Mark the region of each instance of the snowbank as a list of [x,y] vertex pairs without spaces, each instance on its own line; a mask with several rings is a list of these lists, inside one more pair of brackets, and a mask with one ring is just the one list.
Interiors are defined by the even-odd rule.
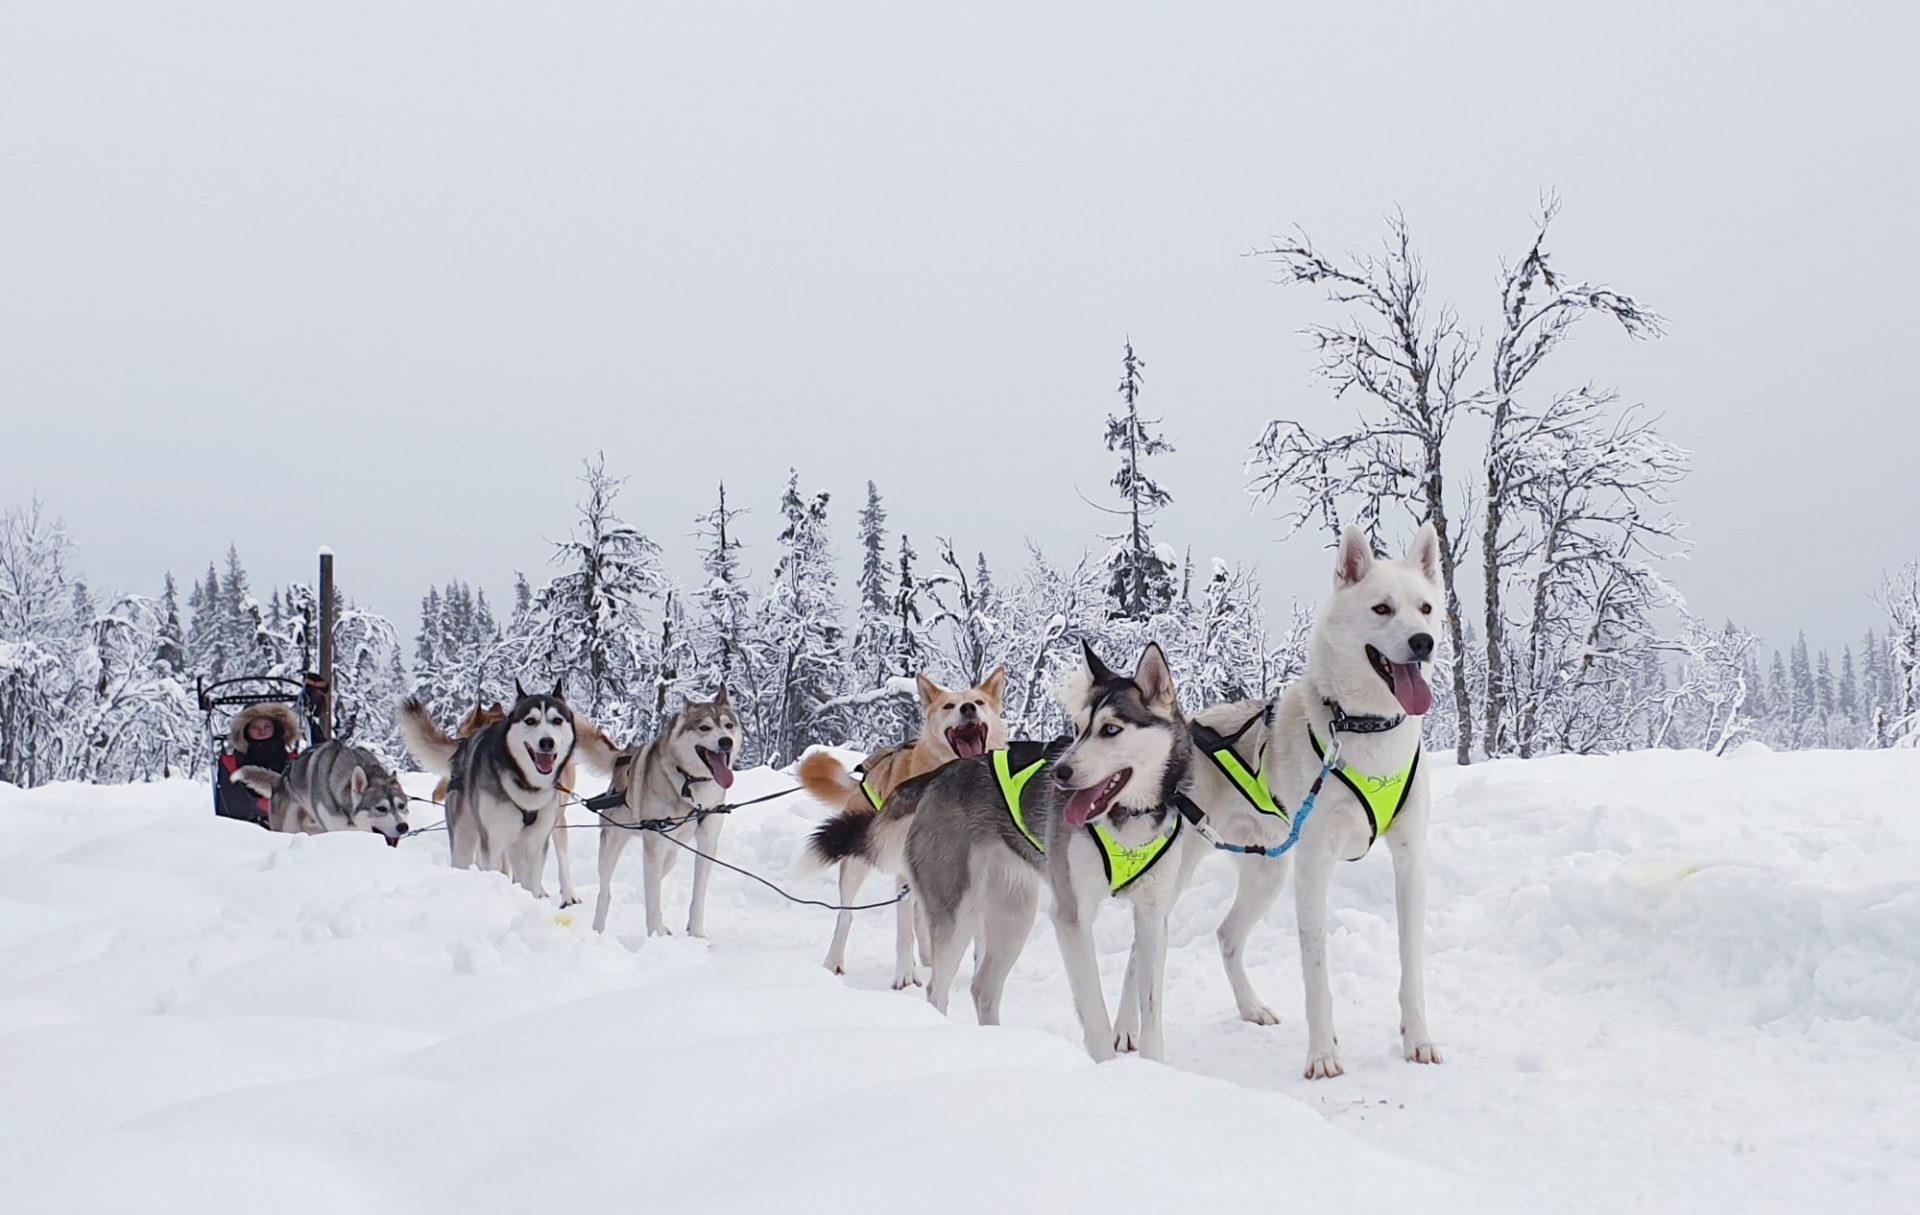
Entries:
[[[1283,904],[1251,943],[1251,973],[1283,1024],[1261,1029],[1236,1020],[1210,935],[1232,894],[1228,868],[1209,860],[1176,914],[1169,970],[1169,1068],[1128,1060],[1096,1068],[1082,1057],[1052,938],[1043,923],[1009,983],[1005,1029],[975,1028],[963,995],[952,1022],[890,990],[890,912],[859,917],[845,980],[819,969],[832,921],[723,871],[713,883],[709,942],[643,939],[636,862],[623,868],[609,936],[489,875],[451,872],[437,834],[388,850],[371,836],[278,837],[211,816],[204,785],[0,790],[0,1207],[15,1212],[787,1211],[1101,1211],[1165,1204],[1356,1211],[1904,1209],[1920,1182],[1920,831],[1912,807],[1920,753],[1745,753],[1730,759],[1665,753],[1434,769],[1442,798],[1434,827],[1429,1010],[1448,1064],[1418,1069],[1398,1059],[1390,866],[1383,852],[1342,870],[1335,888],[1334,991],[1347,1077],[1308,1084],[1291,911]],[[783,881],[820,809],[799,795],[743,810],[726,827],[727,857]],[[1117,910],[1099,925],[1109,992],[1117,988],[1127,931]],[[742,773],[738,799],[786,787],[780,773]],[[574,866],[591,904],[593,834],[580,832]],[[669,922],[684,923],[687,869],[671,879]],[[829,879],[797,883],[824,898]]]

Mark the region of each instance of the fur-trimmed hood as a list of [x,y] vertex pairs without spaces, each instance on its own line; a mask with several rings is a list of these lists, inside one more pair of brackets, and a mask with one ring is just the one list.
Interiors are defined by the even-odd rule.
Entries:
[[237,753],[243,753],[249,748],[245,734],[247,727],[254,721],[265,718],[277,721],[280,727],[281,741],[290,752],[298,748],[302,740],[302,728],[298,717],[290,706],[284,703],[267,703],[247,706],[233,717],[229,732],[229,746]]

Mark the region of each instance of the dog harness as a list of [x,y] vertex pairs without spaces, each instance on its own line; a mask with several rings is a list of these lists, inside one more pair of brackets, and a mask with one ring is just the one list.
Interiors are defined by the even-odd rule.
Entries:
[[[1195,722],[1189,727],[1196,747],[1207,755],[1255,810],[1274,816],[1287,823],[1292,819],[1287,809],[1273,797],[1269,770],[1270,744],[1262,743],[1257,772],[1250,770],[1233,746],[1257,721],[1270,723],[1274,706],[1270,704],[1229,735]],[[1406,766],[1392,775],[1376,776],[1362,773],[1337,760],[1329,770],[1354,794],[1369,819],[1370,831],[1368,849],[1389,826],[1408,798],[1421,755],[1418,746]],[[1328,702],[1334,710],[1335,733],[1380,733],[1398,726],[1406,718],[1355,718]],[[1317,758],[1325,760],[1328,753],[1310,727],[1309,736]],[[1261,852],[1266,850],[1233,846],[1227,850]]]
[[[1368,817],[1370,826],[1369,849],[1380,834],[1386,831],[1407,800],[1420,759],[1421,750],[1417,745],[1408,763],[1396,773],[1384,776],[1376,776],[1358,772],[1343,762],[1335,766],[1333,773],[1358,799]],[[1316,755],[1324,759],[1326,753],[1317,737],[1310,728],[1309,736]]]
[[[1169,814],[1167,827],[1153,839],[1142,845],[1130,848],[1117,839],[1104,823],[1089,824],[1087,830],[1098,846],[1111,894],[1117,895],[1150,870],[1165,853],[1180,831],[1181,814]],[[1035,849],[1044,855],[1046,848],[1027,823],[1022,806],[1022,793],[1025,786],[1049,761],[1043,744],[1015,743],[1008,749],[992,751],[993,769],[1014,825]],[[1022,763],[1016,768],[1011,747],[1023,748]]]

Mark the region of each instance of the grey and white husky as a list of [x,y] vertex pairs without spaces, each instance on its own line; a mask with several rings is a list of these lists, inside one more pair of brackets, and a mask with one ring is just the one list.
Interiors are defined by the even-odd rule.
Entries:
[[[529,694],[516,682],[516,700],[504,719],[458,741],[446,733],[417,698],[407,697],[400,704],[396,720],[408,751],[423,768],[449,777],[445,807],[453,866],[507,871],[513,880],[537,897],[544,897],[543,870],[549,840],[562,814],[564,795],[559,782],[576,747],[580,730],[557,682],[550,694]],[[563,861],[562,886],[572,886]]]
[[1131,1029],[1118,1044],[1101,989],[1091,921],[1106,898],[1122,894],[1132,905],[1135,934],[1128,967],[1130,1007],[1121,1008],[1123,1023],[1138,1024],[1138,1047],[1150,1059],[1163,1054],[1162,1002],[1168,913],[1207,844],[1186,830],[1175,802],[1190,773],[1191,745],[1165,656],[1156,644],[1147,646],[1132,677],[1114,674],[1086,647],[1083,666],[1061,691],[1076,732],[1052,744],[1017,743],[984,757],[959,759],[899,787],[879,815],[839,815],[818,827],[809,844],[810,859],[822,865],[851,855],[907,878],[927,914],[933,953],[928,1000],[944,1012],[956,970],[971,938],[979,943],[972,993],[979,1022],[997,1025],[1005,979],[1025,945],[1043,882],[1051,888],[1055,927],[1088,1052],[1096,1059],[1112,1058],[1117,1046],[1133,1046]]
[[270,798],[268,826],[278,832],[316,834],[343,831],[371,831],[382,835],[393,846],[409,831],[407,816],[408,798],[397,777],[369,750],[337,741],[325,741],[298,755],[281,774],[257,766],[244,766],[234,771],[233,778],[260,796]]
[[[1322,768],[1325,751],[1337,743],[1339,763],[1326,780],[1293,851],[1279,858],[1239,855],[1236,897],[1216,936],[1241,1017],[1257,1024],[1276,1024],[1279,1018],[1258,998],[1247,976],[1243,953],[1248,934],[1280,894],[1297,857],[1296,909],[1305,985],[1309,1079],[1340,1075],[1327,966],[1326,933],[1331,875],[1339,860],[1359,860],[1381,838],[1393,862],[1400,959],[1400,1027],[1406,1060],[1441,1063],[1426,1022],[1423,963],[1426,833],[1431,801],[1427,772],[1420,762],[1422,719],[1433,699],[1426,675],[1445,602],[1435,533],[1430,525],[1421,528],[1403,560],[1377,559],[1358,530],[1347,528],[1338,550],[1331,593],[1316,613],[1304,676],[1271,705],[1250,701],[1212,707],[1196,715],[1196,732],[1234,736],[1227,761],[1260,780],[1250,792],[1228,775],[1227,764],[1196,758],[1192,794],[1212,828],[1228,843],[1272,848],[1289,836],[1292,818]],[[1257,804],[1264,789],[1270,806]]]
[[[697,812],[721,807],[734,780],[733,764],[745,737],[724,685],[711,703],[687,700],[660,736],[612,756],[612,791],[622,795],[621,803],[604,813],[599,842],[599,885],[594,922],[595,931],[605,931],[611,906],[612,879],[624,849],[636,834],[643,836],[644,893],[648,935],[668,935],[662,910],[662,885],[682,849],[662,836],[690,845],[706,856],[696,856],[687,930],[690,936],[705,937],[705,904],[712,864],[704,857],[715,856],[724,818]],[[685,820],[670,829],[637,831],[632,825],[647,820]]]

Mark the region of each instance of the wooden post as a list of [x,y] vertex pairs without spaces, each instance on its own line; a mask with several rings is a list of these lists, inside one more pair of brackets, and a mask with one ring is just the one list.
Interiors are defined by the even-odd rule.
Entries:
[[335,600],[333,555],[329,547],[319,549],[319,664],[317,685],[314,690],[314,726],[317,742],[329,740],[333,735],[334,620]]

